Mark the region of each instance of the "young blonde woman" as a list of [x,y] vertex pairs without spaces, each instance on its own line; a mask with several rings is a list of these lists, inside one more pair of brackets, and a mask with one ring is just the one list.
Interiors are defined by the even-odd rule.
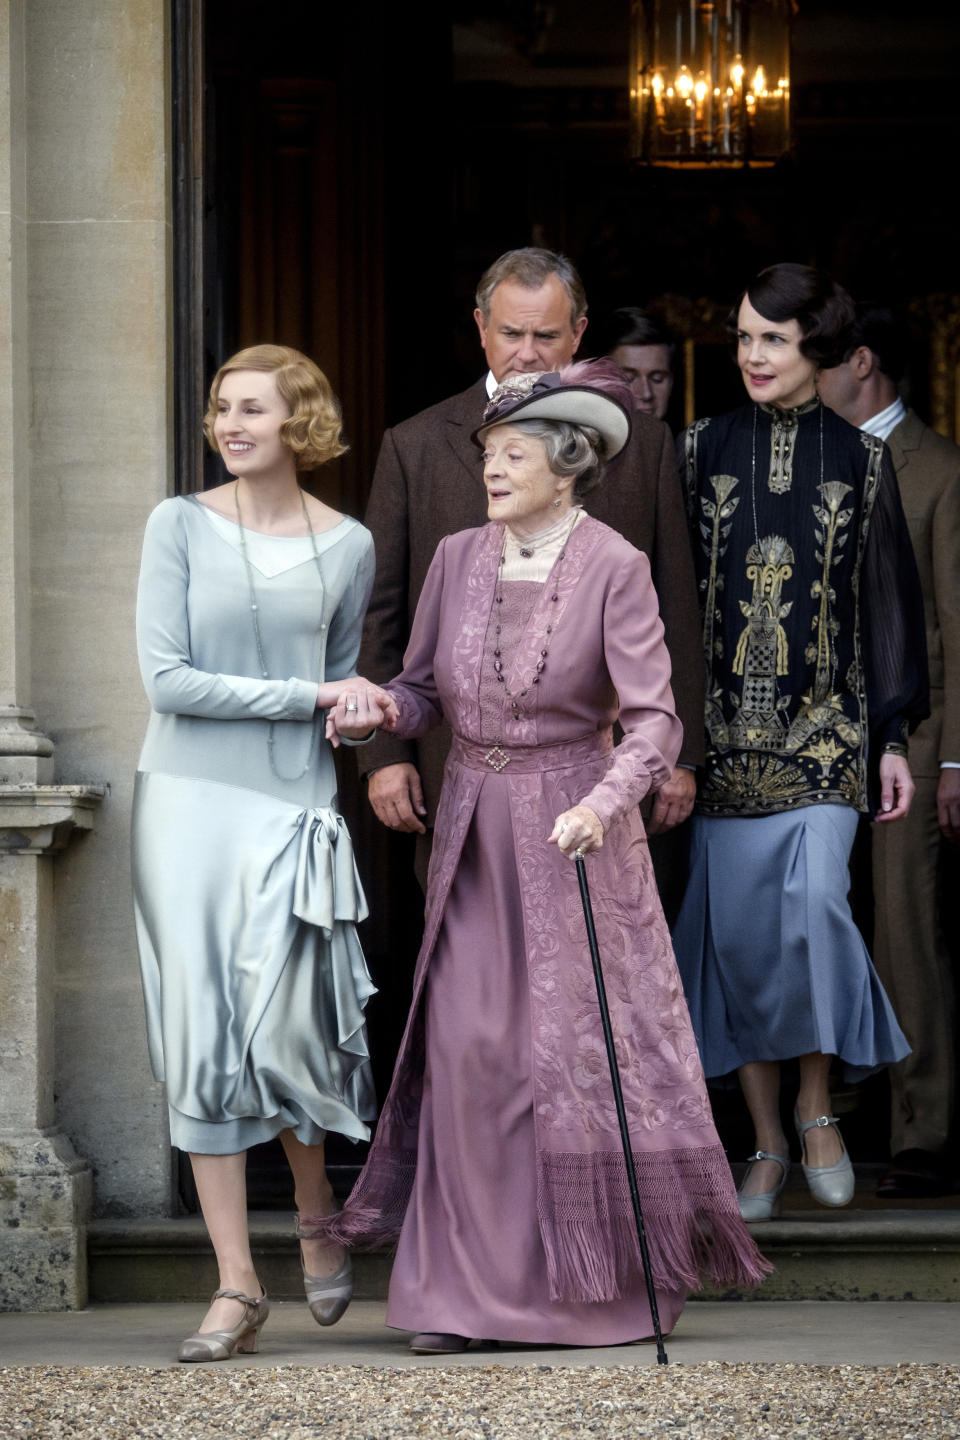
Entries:
[[298,476],[343,452],[338,404],[323,373],[306,357],[285,347],[265,345],[242,350],[217,371],[204,427],[232,479],[210,492],[164,500],[149,518],[144,544],[137,617],[141,670],[152,710],[136,779],[133,825],[135,907],[152,1068],[166,1088],[172,1144],[189,1152],[203,1215],[216,1253],[221,1283],[199,1328],[179,1349],[181,1361],[217,1360],[255,1349],[269,1308],[249,1250],[244,1162],[249,1147],[279,1135],[293,1174],[307,1298],[319,1324],[332,1324],[347,1306],[352,1288],[349,1256],[313,1234],[317,1220],[335,1207],[323,1160],[326,1132],[366,1139],[374,1105],[364,1023],[364,1005],[373,991],[353,925],[366,912],[346,831],[337,813],[335,772],[324,729],[327,710],[346,689],[351,712],[377,703],[368,686],[351,681],[374,565],[371,536],[362,526],[303,491]]

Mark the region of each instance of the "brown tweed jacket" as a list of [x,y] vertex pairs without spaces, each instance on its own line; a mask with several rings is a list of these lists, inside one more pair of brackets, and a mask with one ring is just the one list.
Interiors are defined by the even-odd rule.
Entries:
[[936,776],[942,761],[960,762],[960,448],[927,426],[911,409],[888,439],[922,584],[930,681],[931,716],[916,729],[909,742],[910,764],[914,774]]
[[[377,567],[374,587],[365,623],[358,668],[365,677],[382,684],[399,673],[418,599],[436,547],[445,535],[486,523],[486,502],[479,448],[469,438],[481,419],[487,395],[482,378],[467,390],[429,408],[386,432],[378,459],[365,520],[375,539]],[[677,711],[686,731],[680,762],[695,765],[703,760],[704,681],[699,614],[684,506],[671,437],[666,425],[638,413],[627,447],[608,467],[602,484],[586,498],[585,510],[619,531],[650,559],[673,669],[672,681]],[[401,760],[416,764],[422,776],[429,825],[433,820],[450,736],[444,728],[413,744],[384,734],[356,753],[362,774]]]

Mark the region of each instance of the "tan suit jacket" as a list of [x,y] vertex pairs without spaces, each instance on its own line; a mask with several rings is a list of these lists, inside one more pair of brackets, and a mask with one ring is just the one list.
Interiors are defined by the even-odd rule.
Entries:
[[[378,459],[365,521],[374,536],[377,565],[375,584],[367,614],[359,662],[359,672],[381,684],[399,673],[419,595],[436,547],[444,536],[487,521],[480,451],[470,438],[482,418],[487,392],[482,378],[467,390],[429,408],[386,432]],[[650,559],[673,670],[672,687],[685,734],[682,763],[702,764],[704,696],[699,612],[683,501],[670,433],[663,423],[635,414],[629,445],[608,467],[602,484],[586,498],[586,511],[618,530]],[[357,754],[362,773],[403,760],[417,765],[423,779],[429,824],[433,821],[450,736],[445,730],[432,732],[416,744],[384,735]]]
[[931,714],[918,728],[909,741],[910,770],[919,775],[937,775],[942,760],[960,762],[960,448],[927,426],[914,412],[910,410],[888,438],[923,589],[930,684]]
[[953,1030],[954,998],[953,963],[943,924],[943,899],[957,885],[957,849],[942,842],[936,809],[940,761],[960,761],[960,449],[927,426],[910,410],[888,439],[922,584],[930,678],[931,713],[909,739],[909,762],[917,786],[909,815],[889,826],[873,826],[873,868],[876,915],[873,961],[912,1047],[911,1055],[891,1068],[891,1152],[917,1149],[937,1154],[945,1154],[953,1128],[956,1052]]

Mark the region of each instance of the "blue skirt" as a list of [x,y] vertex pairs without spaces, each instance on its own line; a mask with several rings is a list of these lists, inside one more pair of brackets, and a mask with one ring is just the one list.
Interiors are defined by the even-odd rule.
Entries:
[[857,812],[843,805],[823,804],[763,817],[693,817],[689,882],[672,939],[706,1076],[715,1081],[728,1076],[744,1063],[781,1060],[816,1052],[841,1057],[845,1081],[855,1082],[904,1057],[910,1051],[848,907],[849,857],[858,822]]

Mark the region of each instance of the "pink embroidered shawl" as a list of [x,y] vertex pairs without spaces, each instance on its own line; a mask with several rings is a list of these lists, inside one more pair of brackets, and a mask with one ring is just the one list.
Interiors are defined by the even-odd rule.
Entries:
[[[366,1167],[329,1234],[356,1248],[376,1248],[397,1240],[413,1182],[424,1055],[422,989],[481,786],[506,786],[513,820],[530,992],[539,1221],[553,1298],[596,1301],[618,1297],[637,1283],[639,1255],[574,867],[546,842],[557,814],[576,803],[589,804],[606,827],[603,848],[588,858],[588,873],[655,1280],[666,1289],[697,1288],[705,1271],[718,1283],[757,1283],[768,1269],[740,1218],[732,1178],[716,1133],[691,1026],[655,884],[637,801],[668,778],[682,741],[669,686],[670,667],[647,559],[607,526],[586,517],[572,533],[564,561],[545,583],[506,681],[515,694],[535,669],[547,623],[553,626],[547,666],[516,721],[505,706],[501,747],[513,759],[498,772],[482,758],[491,747],[479,730],[481,669],[503,535],[498,524],[448,537],[438,548],[419,605],[402,673],[390,687],[401,711],[400,733],[414,738],[446,716],[455,732],[435,828],[424,940],[416,970],[412,1007],[393,1080]],[[614,751],[610,727],[618,717],[625,737]],[[482,951],[483,915],[477,915],[478,950]]]

